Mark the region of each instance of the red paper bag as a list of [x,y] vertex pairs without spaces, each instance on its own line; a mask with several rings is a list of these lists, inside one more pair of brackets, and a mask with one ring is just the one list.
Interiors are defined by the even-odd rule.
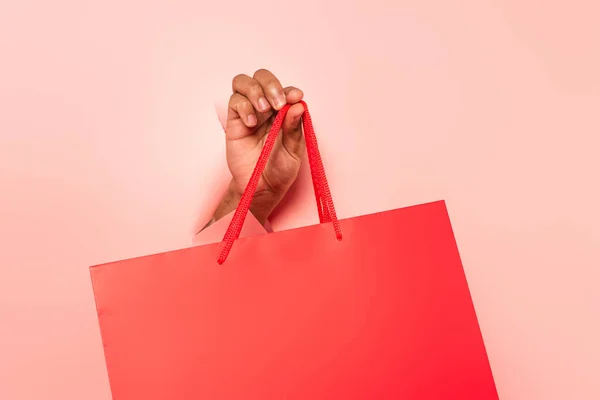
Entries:
[[182,399],[233,400],[434,399],[487,400],[498,396],[444,201],[337,221],[308,111],[304,115],[304,129],[321,224],[313,226],[237,240],[255,189],[288,107],[278,114],[252,178],[222,243],[197,247],[91,267],[91,273],[113,399],[120,400],[178,400]]

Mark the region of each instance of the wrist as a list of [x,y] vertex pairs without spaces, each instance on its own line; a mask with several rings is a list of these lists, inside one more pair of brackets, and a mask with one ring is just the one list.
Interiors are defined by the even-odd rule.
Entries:
[[[250,211],[263,227],[268,221],[268,219],[281,200],[283,196],[268,190],[256,192],[251,203]],[[217,208],[212,218],[211,222],[215,222],[234,211],[238,207],[243,193],[237,189],[233,179]]]
[[240,201],[241,197],[236,191],[232,190],[231,185],[229,185],[228,189],[224,194],[213,215],[211,222],[213,223],[219,220],[229,214],[236,209]]

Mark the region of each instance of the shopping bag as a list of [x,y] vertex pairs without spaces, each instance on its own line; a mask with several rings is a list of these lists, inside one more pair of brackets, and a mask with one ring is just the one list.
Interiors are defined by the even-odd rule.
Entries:
[[338,221],[308,111],[303,115],[304,130],[321,224],[241,239],[237,239],[258,182],[289,106],[278,113],[255,170],[222,243],[195,247],[91,267],[91,275],[113,399],[120,400],[168,400],[191,399],[227,400],[438,399],[498,399],[497,393],[445,203],[441,201]]

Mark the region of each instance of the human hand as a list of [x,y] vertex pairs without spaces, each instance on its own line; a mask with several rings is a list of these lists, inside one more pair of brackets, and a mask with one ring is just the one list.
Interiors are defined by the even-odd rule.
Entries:
[[255,72],[253,77],[242,74],[235,77],[232,82],[233,94],[230,98],[226,126],[226,151],[227,161],[232,177],[227,193],[215,213],[213,220],[217,220],[235,209],[249,181],[261,153],[267,135],[277,112],[287,104],[291,106],[284,120],[281,133],[277,139],[269,160],[258,184],[250,210],[261,224],[265,224],[269,216],[285,195],[297,177],[305,149],[301,122],[305,107],[299,103],[303,98],[303,91],[294,87],[283,87],[275,75],[269,71],[262,69]]

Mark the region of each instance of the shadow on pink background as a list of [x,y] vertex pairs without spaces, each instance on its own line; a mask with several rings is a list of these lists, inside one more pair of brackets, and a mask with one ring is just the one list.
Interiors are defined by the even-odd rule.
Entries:
[[[600,113],[600,5],[595,1],[574,0],[557,6],[541,0],[398,1],[292,2],[113,1],[2,1],[0,15],[0,400],[109,399],[110,395],[88,271],[89,265],[189,246],[194,223],[207,217],[226,176],[223,137],[213,103],[227,99],[232,76],[266,66],[280,76],[284,84],[301,86],[311,107],[340,217],[348,217],[446,198],[501,399],[600,399],[600,290],[600,196],[599,183]],[[295,195],[273,220],[275,230],[318,222],[311,192],[303,179]]]

